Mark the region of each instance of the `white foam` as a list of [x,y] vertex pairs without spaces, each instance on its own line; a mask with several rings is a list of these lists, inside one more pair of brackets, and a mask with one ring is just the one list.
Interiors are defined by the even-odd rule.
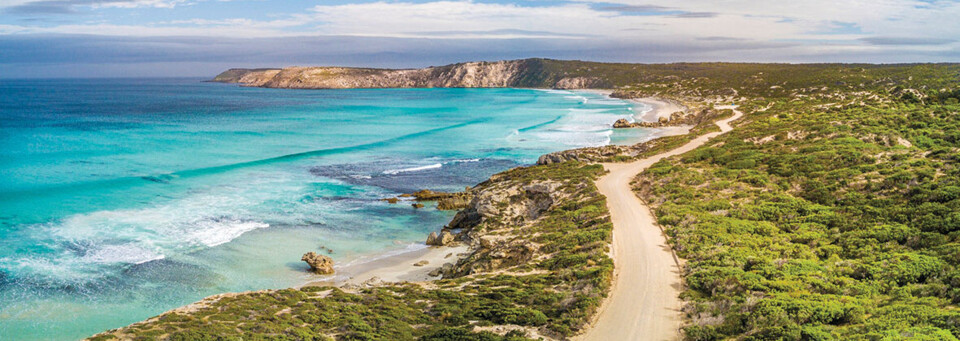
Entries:
[[211,247],[223,244],[239,237],[245,233],[256,229],[269,227],[269,224],[254,221],[226,220],[219,219],[217,220],[209,220],[198,222],[196,225],[199,229],[194,229],[188,234],[188,238],[191,242],[198,243]]
[[569,109],[568,114],[544,128],[529,132],[533,137],[557,145],[561,145],[572,148],[600,146],[610,144],[613,133],[612,125],[616,120],[624,118],[633,121],[633,112],[622,110],[626,107],[622,106],[618,108]]
[[91,250],[87,250],[86,254],[81,259],[81,261],[92,263],[117,263],[140,264],[155,260],[164,259],[164,255],[135,244],[130,243],[119,245],[104,245]]
[[449,162],[450,163],[466,163],[479,162],[480,160],[479,158],[476,158],[472,159],[456,159]]
[[433,169],[437,169],[443,167],[442,162],[434,164],[423,166],[407,168],[403,169],[389,170],[383,172],[383,174],[391,175],[395,175],[400,173],[413,172],[421,171],[426,170]]
[[535,90],[553,94],[564,94],[566,95],[573,94],[573,92],[564,90],[550,89],[533,89]]

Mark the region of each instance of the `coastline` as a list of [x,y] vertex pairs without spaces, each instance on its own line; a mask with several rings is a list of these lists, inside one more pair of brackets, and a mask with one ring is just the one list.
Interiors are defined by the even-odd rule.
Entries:
[[[640,98],[635,98],[623,99],[629,102],[643,104],[652,108],[639,116],[639,120],[646,122],[657,122],[662,118],[669,119],[674,112],[685,111],[685,107],[672,101],[656,97],[644,97]],[[647,140],[651,140],[663,137],[688,134],[693,125],[678,125],[676,126],[666,126],[655,128],[645,128],[653,131]]]
[[[335,268],[337,273],[312,280],[295,287],[299,288],[313,286],[334,286],[344,288],[380,283],[415,282],[426,282],[440,279],[440,276],[430,276],[429,273],[441,267],[447,263],[455,264],[468,253],[472,251],[469,247],[461,243],[448,246],[433,246],[417,245],[424,247],[409,251],[403,250],[370,255],[367,259],[360,259]],[[664,115],[668,117],[672,112],[680,110],[678,106],[657,98],[648,97],[636,100],[630,99],[622,99],[629,102],[641,103],[653,107],[647,114]],[[691,126],[677,126],[675,127],[649,128],[652,132],[649,139],[653,139],[668,136],[686,134]],[[610,89],[570,89],[569,91],[590,93],[604,96],[609,99],[614,91]],[[421,266],[414,265],[424,261],[428,262]],[[558,90],[556,89],[540,89],[544,90]]]
[[640,118],[641,120],[649,122],[656,122],[661,118],[669,119],[672,113],[679,111],[685,111],[685,108],[678,104],[661,98],[651,97],[644,97],[640,98],[625,99],[630,102],[644,104],[653,108],[649,111],[645,112]]
[[[309,281],[296,288],[315,286],[328,286],[347,287],[377,282],[389,283],[394,282],[420,282],[438,280],[441,276],[430,276],[429,273],[441,267],[446,263],[456,263],[463,253],[469,252],[469,248],[461,243],[449,246],[427,246],[410,251],[388,252],[377,255],[373,255],[372,259],[349,263],[336,269],[337,273]],[[428,262],[420,266],[414,265],[424,261]]]
[[[407,249],[391,250],[373,254],[335,266],[336,273],[329,275],[319,275],[291,288],[298,289],[308,287],[330,286],[337,287],[349,292],[361,288],[393,283],[413,283],[429,286],[429,282],[441,279],[441,276],[430,276],[431,272],[443,267],[446,263],[455,264],[476,250],[461,242],[446,246],[427,246],[423,244],[411,244],[412,250]],[[669,117],[673,112],[682,110],[680,106],[659,98],[647,97],[634,99],[617,99],[651,106],[650,110],[641,114],[644,119],[651,118],[655,122],[658,117]],[[193,303],[173,309],[167,312],[185,312],[201,307],[208,302],[225,297],[232,297],[248,293],[265,292],[271,289],[223,293],[207,297]],[[652,133],[643,141],[630,143],[640,143],[661,137],[686,134],[692,126],[668,126],[657,128],[646,128]],[[612,90],[594,89],[570,89],[567,91],[591,93],[611,98]],[[426,264],[414,265],[426,261]],[[166,312],[156,316],[162,316]]]
[[[430,276],[429,273],[448,263],[455,264],[468,253],[472,251],[468,246],[460,243],[450,246],[425,246],[411,251],[387,252],[371,255],[369,260],[362,259],[347,264],[337,269],[337,273],[303,283],[296,288],[330,285],[344,288],[379,283],[414,282],[425,282],[440,279],[440,276]],[[624,101],[650,106],[651,110],[644,112],[642,118],[646,121],[655,122],[661,117],[669,117],[672,113],[685,110],[682,106],[665,99],[654,97],[623,99]],[[652,132],[646,140],[650,140],[662,137],[687,134],[693,126],[684,125],[655,128],[645,128]],[[591,93],[605,96],[609,98],[613,91],[608,89],[574,89],[569,91]],[[423,261],[428,262],[421,266],[413,265]]]

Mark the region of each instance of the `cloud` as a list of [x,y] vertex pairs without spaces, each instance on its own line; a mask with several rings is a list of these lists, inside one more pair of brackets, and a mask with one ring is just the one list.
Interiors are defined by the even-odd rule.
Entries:
[[670,11],[672,8],[670,7],[654,5],[623,5],[619,6],[599,6],[594,8],[597,10],[604,11],[608,11],[628,13],[661,13]]
[[732,37],[708,36],[710,37],[700,37],[696,38],[697,40],[704,41],[743,41],[747,39]]
[[42,0],[36,1],[17,2],[2,8],[2,12],[12,14],[70,14],[77,13],[78,7],[99,8],[107,8],[111,7],[124,8],[146,7],[165,8],[172,8],[178,4],[186,2],[186,0]]
[[[702,61],[805,61],[816,62],[859,61],[863,62],[956,61],[960,53],[959,34],[960,1],[877,0],[870,3],[817,0],[794,1],[620,0],[525,1],[516,3],[460,0],[398,0],[351,3],[346,0],[310,4],[289,0],[238,3],[204,0],[0,0],[0,12],[20,11],[34,16],[0,16],[0,64],[21,69],[32,63],[50,65],[185,63],[192,65],[239,65],[342,64],[388,66],[419,66],[474,59],[497,59],[543,57],[632,62]],[[91,14],[82,16],[60,15],[72,11]],[[175,11],[157,8],[176,6]]]
[[457,37],[455,38],[482,38],[489,39],[493,38],[502,39],[535,38],[578,39],[592,37],[596,35],[586,34],[567,34],[544,31],[537,31],[517,29],[499,29],[497,30],[475,31],[454,30],[450,31],[430,31],[408,32],[404,33],[413,36]]
[[713,12],[683,12],[685,13],[681,13],[674,15],[674,17],[679,18],[711,18],[715,17],[720,14]]
[[938,38],[901,37],[866,37],[859,39],[862,41],[872,45],[943,45],[952,43],[957,41],[956,39]]

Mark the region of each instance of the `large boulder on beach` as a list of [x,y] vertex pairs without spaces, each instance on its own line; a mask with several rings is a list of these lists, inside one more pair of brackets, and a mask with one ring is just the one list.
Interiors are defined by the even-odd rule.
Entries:
[[311,271],[318,274],[333,274],[334,272],[333,267],[334,263],[331,257],[317,254],[313,252],[308,252],[302,256],[301,260],[307,263],[310,267]]
[[451,232],[444,230],[439,235],[434,232],[431,232],[426,241],[426,245],[437,246],[442,246],[447,245],[454,242],[455,236]]

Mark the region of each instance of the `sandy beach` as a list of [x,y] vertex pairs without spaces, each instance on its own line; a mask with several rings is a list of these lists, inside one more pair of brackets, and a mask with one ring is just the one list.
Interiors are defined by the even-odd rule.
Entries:
[[[646,105],[652,108],[640,116],[639,120],[647,122],[657,122],[661,117],[668,118],[675,112],[686,110],[683,106],[673,102],[658,98],[650,97],[627,99],[627,101]],[[653,139],[662,137],[687,134],[692,127],[689,125],[679,125],[675,126],[667,126],[656,128],[643,128],[651,130],[650,139]]]
[[679,111],[683,111],[685,108],[674,102],[652,97],[645,97],[643,98],[629,99],[630,102],[639,103],[651,106],[653,109],[645,113],[638,119],[649,122],[657,122],[661,117],[665,118],[669,118],[672,113]]
[[450,246],[425,247],[411,251],[384,254],[368,260],[363,259],[341,266],[335,266],[336,274],[322,277],[301,286],[307,286],[330,285],[334,286],[357,285],[376,282],[419,282],[440,279],[440,276],[430,276],[429,273],[447,263],[455,264],[461,255],[469,251],[465,245],[458,244]]

